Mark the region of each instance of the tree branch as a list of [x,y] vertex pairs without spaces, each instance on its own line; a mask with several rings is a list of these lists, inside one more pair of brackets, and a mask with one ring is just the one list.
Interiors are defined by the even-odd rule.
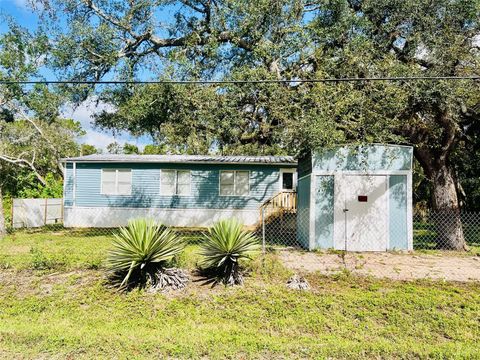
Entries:
[[122,29],[131,35],[135,37],[130,26],[127,26],[117,19],[107,14],[101,10],[98,6],[94,4],[93,0],[82,0],[82,1],[86,6],[98,16],[104,20],[117,27]]
[[[27,115],[23,109],[19,108],[18,109],[18,110],[23,119],[28,122],[34,127],[41,137],[42,137],[53,152],[55,156],[56,160],[60,158],[60,155],[56,146],[50,140],[47,136],[45,136],[43,131],[35,122],[32,118]],[[64,169],[60,161],[57,161],[57,167],[60,171],[61,174],[64,174]]]
[[1,155],[0,153],[0,160],[22,167],[28,167],[35,175],[42,185],[46,186],[46,182],[43,176],[39,173],[34,164],[35,158],[35,152],[33,158],[31,161],[27,160],[28,159],[12,157],[7,155]]

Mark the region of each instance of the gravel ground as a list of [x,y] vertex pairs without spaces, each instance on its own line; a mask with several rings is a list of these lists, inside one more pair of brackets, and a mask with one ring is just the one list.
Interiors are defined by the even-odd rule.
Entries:
[[300,272],[319,272],[325,274],[331,274],[346,269],[353,273],[361,275],[369,275],[381,278],[389,278],[397,280],[432,279],[454,281],[480,281],[480,256],[470,256],[472,257],[441,255],[384,253],[348,253],[344,256],[337,254],[284,250],[279,253],[280,258],[287,268]]

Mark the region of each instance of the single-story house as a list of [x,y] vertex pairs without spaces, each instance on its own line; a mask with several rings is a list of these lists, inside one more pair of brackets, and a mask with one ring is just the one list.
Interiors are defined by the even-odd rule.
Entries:
[[252,226],[259,222],[259,208],[267,200],[282,191],[294,191],[296,186],[296,160],[289,156],[208,156],[186,155],[125,155],[98,154],[64,159],[65,167],[64,196],[64,226],[69,227],[115,227],[125,225],[129,218],[142,217],[153,217],[167,225],[187,227],[200,227],[209,226],[221,218],[235,217],[246,225]]

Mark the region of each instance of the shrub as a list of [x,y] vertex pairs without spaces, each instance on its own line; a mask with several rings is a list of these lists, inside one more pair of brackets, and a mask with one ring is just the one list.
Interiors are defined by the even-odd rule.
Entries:
[[42,270],[51,269],[52,267],[52,263],[50,259],[48,259],[40,249],[33,247],[29,250],[32,256],[31,267],[36,270]]
[[58,269],[64,267],[65,263],[65,258],[48,256],[40,249],[36,247],[31,247],[30,251],[31,257],[32,255],[31,262],[31,268],[35,270],[47,270]]
[[136,219],[128,221],[128,226],[120,228],[119,232],[114,234],[113,247],[108,253],[107,261],[107,265],[114,275],[114,279],[121,279],[120,288],[133,287],[139,285],[143,286],[150,282],[153,288],[171,285],[179,285],[178,287],[185,283],[185,273],[166,268],[169,262],[176,255],[182,252],[185,246],[183,240],[177,236],[175,232],[165,226],[157,224],[153,219]]
[[206,275],[212,278],[216,282],[222,282],[226,285],[234,285],[243,283],[243,277],[241,273],[239,261],[251,259],[252,255],[259,249],[259,244],[257,239],[251,232],[243,230],[243,225],[233,219],[219,221],[211,227],[205,236],[205,240],[201,246],[201,255],[203,255],[203,260],[200,264]]

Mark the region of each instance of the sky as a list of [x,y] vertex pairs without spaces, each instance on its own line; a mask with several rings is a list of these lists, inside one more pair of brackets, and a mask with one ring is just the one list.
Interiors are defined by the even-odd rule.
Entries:
[[[105,151],[107,145],[113,142],[116,142],[122,145],[126,142],[137,145],[141,150],[149,141],[148,137],[135,138],[125,133],[115,134],[97,129],[93,126],[92,114],[105,110],[113,110],[108,105],[101,103],[97,105],[93,98],[75,108],[71,106],[66,106],[62,113],[64,117],[73,119],[80,122],[83,128],[86,132],[86,135],[78,139],[78,143],[87,143],[92,145]],[[28,6],[28,0],[0,0],[0,16],[10,16],[21,25],[31,30],[35,29],[38,23],[38,18]],[[0,21],[0,32],[5,32],[8,28],[5,21]],[[48,79],[53,79],[54,75],[48,71],[42,74]]]

